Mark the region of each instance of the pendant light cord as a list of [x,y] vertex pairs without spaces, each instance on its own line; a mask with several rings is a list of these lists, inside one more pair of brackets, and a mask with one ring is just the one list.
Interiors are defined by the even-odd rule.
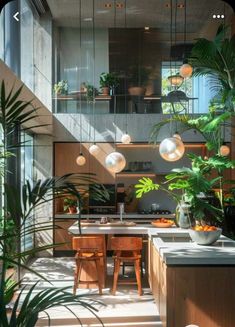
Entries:
[[186,15],[187,7],[186,9],[187,4],[186,0],[184,2],[184,54],[183,63],[185,62],[186,64],[186,27],[187,29],[186,22]]
[[[177,38],[177,0],[175,0],[175,6],[174,21],[174,42],[176,48]],[[176,64],[177,66],[176,61],[176,59],[174,59],[174,66],[175,70],[174,75],[176,74],[176,68],[177,70]]]
[[95,88],[95,72],[96,64],[95,66],[96,55],[96,51],[95,46],[96,48],[95,33],[95,4],[94,0],[93,1],[93,23],[92,27],[93,41],[93,104],[92,108],[93,120],[93,142],[95,145],[95,97],[96,93]]
[[[126,95],[127,91],[127,76],[125,72],[125,86],[124,84],[125,94],[124,98],[125,104],[125,126],[126,134],[128,134],[128,124],[127,107],[127,93]],[[125,0],[125,12],[124,23],[125,29],[126,31],[127,23],[127,0]],[[126,56],[127,54],[127,46],[126,48]]]
[[172,75],[172,50],[173,38],[173,34],[172,36],[173,32],[173,0],[171,0],[170,4],[171,8],[170,24],[170,75]]
[[[82,59],[82,40],[81,36],[82,30],[82,26],[81,19],[82,21],[81,12],[82,5],[81,4],[82,0],[80,0],[79,5],[79,19],[80,35],[80,39],[79,37],[80,45],[80,77],[81,75]],[[82,150],[82,121],[81,117],[82,109],[82,104],[81,93],[80,95],[79,107],[80,111],[80,154],[82,153],[81,148]]]
[[[114,94],[114,126],[115,130],[114,137],[114,148],[116,152],[116,139],[117,135],[115,134],[117,134],[116,119],[116,97]],[[114,21],[115,37],[116,35],[116,0],[114,0]]]

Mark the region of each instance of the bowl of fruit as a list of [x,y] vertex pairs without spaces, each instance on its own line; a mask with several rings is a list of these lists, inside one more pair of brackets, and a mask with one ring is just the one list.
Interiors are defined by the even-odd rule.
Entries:
[[173,226],[174,225],[174,221],[170,219],[160,218],[158,219],[157,219],[151,222],[152,225],[156,227],[163,228],[168,228]]
[[222,230],[222,229],[215,226],[205,225],[197,225],[190,229],[189,232],[191,239],[199,245],[210,245],[216,242],[219,238],[221,234]]

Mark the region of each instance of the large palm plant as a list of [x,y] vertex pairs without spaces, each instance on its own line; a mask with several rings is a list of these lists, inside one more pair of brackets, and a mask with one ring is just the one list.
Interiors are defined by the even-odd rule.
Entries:
[[[96,315],[94,311],[95,309],[88,301],[80,296],[74,296],[65,289],[51,288],[33,295],[36,285],[30,288],[25,297],[22,290],[10,314],[6,306],[6,297],[13,293],[16,287],[19,286],[21,282],[9,284],[6,291],[6,284],[10,281],[6,277],[6,269],[9,264],[24,268],[35,273],[45,280],[45,278],[26,266],[25,259],[30,255],[40,251],[56,246],[51,244],[33,249],[28,251],[21,251],[19,246],[21,237],[51,228],[51,226],[40,223],[33,225],[27,223],[34,210],[56,197],[60,197],[70,193],[80,199],[83,190],[87,189],[87,184],[92,183],[96,197],[108,197],[107,193],[101,188],[95,187],[95,177],[87,174],[78,175],[74,175],[69,174],[65,176],[48,178],[44,181],[38,180],[33,187],[27,180],[20,193],[14,186],[7,183],[7,161],[9,157],[14,156],[12,151],[20,146],[20,142],[14,142],[13,134],[16,128],[19,130],[24,129],[24,124],[33,120],[37,115],[37,110],[33,107],[31,102],[27,102],[20,100],[22,87],[15,91],[14,88],[8,93],[5,88],[4,80],[1,85],[0,104],[0,120],[2,139],[0,155],[1,167],[2,184],[4,196],[4,207],[1,208],[2,214],[2,222],[0,232],[0,327],[32,327],[36,324],[39,313],[53,306],[62,305],[66,307],[70,304],[79,304],[89,309]],[[16,251],[13,250],[9,251],[8,243],[17,241],[18,247]],[[14,229],[7,228],[9,220],[14,224]]]
[[198,39],[193,48],[189,60],[192,65],[194,69],[194,76],[200,75],[204,75],[209,76],[212,80],[212,87],[216,90],[221,102],[223,101],[225,108],[230,111],[235,112],[234,102],[235,100],[235,69],[234,71],[235,63],[235,34],[230,39],[226,35],[228,30],[221,25],[219,28],[215,37],[213,40],[208,40],[204,38]]

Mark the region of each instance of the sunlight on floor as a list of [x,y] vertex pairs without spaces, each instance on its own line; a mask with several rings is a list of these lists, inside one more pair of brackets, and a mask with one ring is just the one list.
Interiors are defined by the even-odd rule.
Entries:
[[[77,295],[81,294],[88,298],[90,302],[98,311],[96,313],[101,320],[105,327],[134,327],[146,327],[151,326],[162,327],[156,305],[153,298],[145,278],[143,278],[143,296],[138,296],[136,285],[120,285],[115,296],[110,295],[110,287],[112,284],[112,273],[113,271],[112,260],[108,260],[108,276],[106,282],[107,288],[103,289],[103,295],[97,295],[97,289],[78,289]],[[74,261],[72,258],[38,258],[31,267],[48,279],[52,284],[42,280],[37,284],[37,290],[41,290],[52,286],[61,287],[68,287],[72,292]],[[95,327],[102,326],[97,317],[92,313],[82,307],[77,305],[73,305],[68,308],[76,314],[76,316],[66,308],[60,307],[53,308],[47,311],[51,320],[51,327],[56,326],[65,327],[72,326],[88,326]],[[31,273],[27,272],[24,276],[24,283],[28,285],[34,284],[39,278]],[[37,326],[49,326],[48,321],[48,315],[41,313]],[[126,274],[131,274],[131,267],[126,267]],[[92,303],[92,301],[101,301],[98,303]]]

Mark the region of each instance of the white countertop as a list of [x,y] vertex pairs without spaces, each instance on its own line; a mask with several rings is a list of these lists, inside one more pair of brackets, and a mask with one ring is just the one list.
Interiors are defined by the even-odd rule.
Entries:
[[[131,213],[125,214],[127,213],[123,214],[123,218],[124,220],[127,219],[155,219],[163,217],[167,219],[172,218],[172,219],[175,218],[175,214],[145,214]],[[98,220],[103,216],[115,219],[121,218],[119,214],[82,214],[81,217],[81,219],[96,219]],[[55,219],[76,219],[78,218],[78,214],[71,214],[61,213],[59,214],[55,214]]]
[[[108,227],[102,226],[101,227],[93,226],[82,227],[82,234],[125,234],[148,235],[152,240],[154,245],[160,254],[164,262],[168,265],[198,265],[235,265],[235,241],[223,236],[215,243],[213,245],[207,246],[198,245],[190,240],[189,239],[189,234],[187,229],[175,228],[157,228],[153,227],[149,224],[145,225],[127,226],[112,226]],[[79,234],[77,223],[75,223],[69,228],[69,232],[73,234]]]

